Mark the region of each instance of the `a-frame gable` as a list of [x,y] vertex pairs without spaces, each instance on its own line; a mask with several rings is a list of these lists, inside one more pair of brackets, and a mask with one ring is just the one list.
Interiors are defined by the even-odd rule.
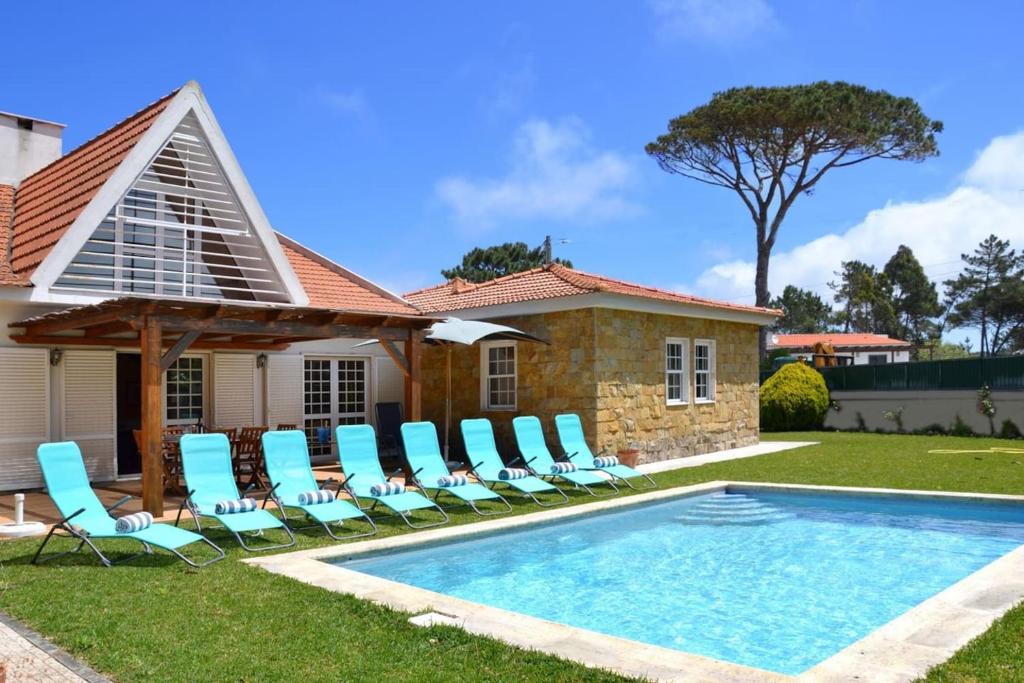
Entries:
[[307,298],[197,84],[189,82],[175,96],[33,273],[33,299],[75,301],[126,294],[227,300],[242,300],[305,305]]

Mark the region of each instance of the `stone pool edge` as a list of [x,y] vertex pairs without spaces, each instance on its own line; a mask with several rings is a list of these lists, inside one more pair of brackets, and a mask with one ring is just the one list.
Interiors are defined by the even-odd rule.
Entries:
[[911,681],[921,676],[982,632],[1024,597],[1024,546],[1017,548],[923,602],[795,678],[786,675],[595,632],[465,600],[332,565],[324,561],[484,535],[596,513],[725,490],[772,490],[1024,503],[1024,496],[856,487],[843,487],[735,481],[714,481],[527,514],[407,534],[243,560],[248,564],[335,592],[341,592],[415,615],[436,611],[445,622],[455,624],[476,635],[488,636],[515,646],[540,651],[591,666],[652,680],[695,681]]

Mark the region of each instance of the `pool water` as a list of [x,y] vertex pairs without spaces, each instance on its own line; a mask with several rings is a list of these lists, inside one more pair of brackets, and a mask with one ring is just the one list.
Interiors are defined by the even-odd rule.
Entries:
[[488,536],[336,562],[346,568],[469,600],[594,631],[787,674],[799,674],[930,597],[1024,543],[1024,506],[998,503],[744,490],[687,497]]

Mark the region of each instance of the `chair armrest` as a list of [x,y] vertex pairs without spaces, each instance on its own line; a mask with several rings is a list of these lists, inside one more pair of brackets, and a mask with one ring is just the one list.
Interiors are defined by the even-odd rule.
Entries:
[[111,505],[106,507],[106,511],[110,512],[126,503],[132,499],[132,495],[127,495],[122,498],[116,502]]

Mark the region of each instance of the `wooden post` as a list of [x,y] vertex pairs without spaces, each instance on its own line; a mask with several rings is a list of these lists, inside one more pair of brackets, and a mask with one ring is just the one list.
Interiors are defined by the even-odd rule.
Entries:
[[421,353],[420,332],[410,330],[410,337],[405,342],[405,355],[409,370],[405,377],[404,387],[405,393],[406,420],[413,422],[422,421],[421,400]]
[[144,322],[140,335],[141,357],[141,393],[143,446],[142,461],[142,485],[143,509],[158,518],[164,515],[163,496],[164,492],[162,450],[163,402],[161,361],[162,357],[162,331],[158,320],[148,316]]

